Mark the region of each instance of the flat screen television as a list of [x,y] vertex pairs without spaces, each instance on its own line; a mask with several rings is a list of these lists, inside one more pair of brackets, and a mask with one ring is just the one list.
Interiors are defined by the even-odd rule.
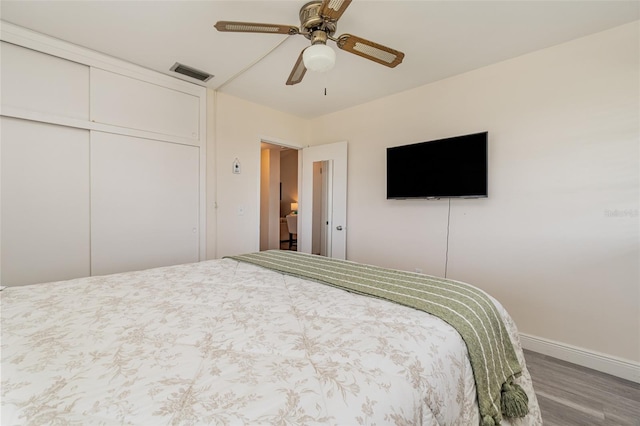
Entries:
[[488,132],[478,133],[419,143],[387,148],[387,199],[432,198],[450,198],[454,197],[471,198],[487,197],[487,164]]

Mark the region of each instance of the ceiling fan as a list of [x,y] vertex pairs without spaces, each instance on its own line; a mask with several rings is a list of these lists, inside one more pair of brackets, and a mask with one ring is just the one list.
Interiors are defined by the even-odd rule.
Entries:
[[341,49],[392,68],[401,63],[404,57],[404,53],[350,34],[344,34],[337,37],[333,37],[337,27],[337,22],[351,2],[351,0],[315,0],[307,3],[299,10],[300,26],[228,21],[220,21],[215,24],[216,30],[224,32],[239,32],[295,35],[299,34],[304,36],[311,41],[311,45],[301,52],[285,84],[292,85],[300,83],[308,69],[315,71],[326,71],[332,68],[335,62],[335,51],[325,44],[331,39]]

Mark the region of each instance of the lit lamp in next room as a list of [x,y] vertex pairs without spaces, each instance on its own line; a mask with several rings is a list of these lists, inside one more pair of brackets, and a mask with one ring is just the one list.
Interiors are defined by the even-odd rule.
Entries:
[[297,214],[298,207],[298,203],[296,202],[292,202],[290,206],[291,208],[291,214]]

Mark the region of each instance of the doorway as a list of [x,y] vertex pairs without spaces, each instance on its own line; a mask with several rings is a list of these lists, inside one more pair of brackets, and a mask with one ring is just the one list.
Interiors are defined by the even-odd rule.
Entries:
[[[347,158],[347,141],[301,148],[294,146],[262,141],[261,146],[260,217],[260,250],[277,249],[290,249],[307,253],[319,254],[338,259],[346,259],[346,246]],[[286,216],[295,216],[295,233],[289,233]],[[281,151],[295,153],[295,159],[286,160]],[[314,188],[314,168],[317,172],[315,181],[318,188]],[[314,223],[318,237],[314,239]],[[319,248],[314,240],[320,241]],[[314,215],[314,209],[320,213]]]
[[267,142],[261,142],[260,203],[260,251],[272,249],[297,250],[297,237],[298,169],[298,149]]

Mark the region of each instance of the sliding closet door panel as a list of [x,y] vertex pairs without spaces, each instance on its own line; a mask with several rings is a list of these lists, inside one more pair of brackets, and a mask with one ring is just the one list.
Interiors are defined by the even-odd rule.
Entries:
[[1,275],[2,285],[20,285],[90,276],[89,171],[89,131],[5,117],[1,117],[0,167],[1,175]]
[[198,144],[199,130],[199,98],[193,95],[96,68],[91,68],[91,120],[96,122],[186,138],[194,140],[194,144]]
[[1,76],[2,106],[11,107],[36,112],[46,113],[58,116],[89,120],[89,67],[53,56],[4,42],[2,42],[0,53],[2,59],[1,64]]
[[98,132],[91,132],[91,187],[92,275],[98,275],[199,261],[199,149],[195,147]]

